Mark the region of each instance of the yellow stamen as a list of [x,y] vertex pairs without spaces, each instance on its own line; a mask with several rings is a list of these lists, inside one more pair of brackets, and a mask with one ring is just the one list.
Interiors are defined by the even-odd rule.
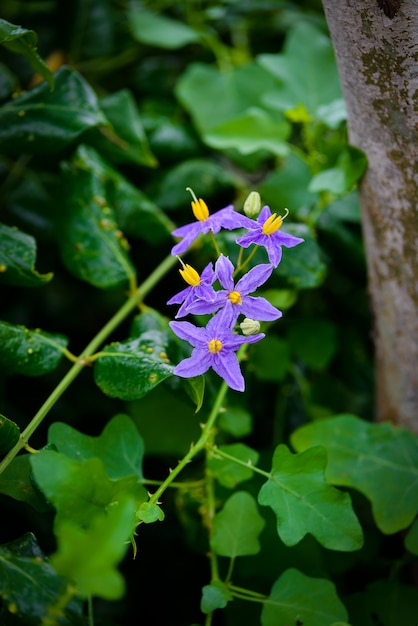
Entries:
[[203,199],[199,198],[198,200],[192,200],[191,204],[193,213],[196,219],[200,221],[204,221],[208,219],[209,215],[209,211],[207,206]]
[[242,300],[240,292],[236,291],[233,291],[229,293],[228,298],[232,304],[242,304]]
[[200,286],[200,276],[198,272],[194,268],[188,264],[183,264],[183,268],[178,271],[186,283],[193,287]]
[[211,353],[214,354],[218,352],[222,349],[222,343],[221,341],[216,339],[212,339],[208,344],[208,348]]
[[284,216],[277,216],[277,213],[273,213],[264,223],[262,230],[263,235],[271,235],[279,229],[283,223],[283,221],[287,216],[289,212],[288,209],[285,209],[286,212]]

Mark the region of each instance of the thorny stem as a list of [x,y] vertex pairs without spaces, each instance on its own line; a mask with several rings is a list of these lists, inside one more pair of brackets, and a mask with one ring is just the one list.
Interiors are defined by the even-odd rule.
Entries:
[[177,258],[170,255],[163,260],[160,264],[149,276],[135,291],[124,304],[98,333],[91,341],[80,355],[74,364],[50,395],[25,429],[21,434],[19,440],[4,458],[0,464],[0,474],[4,471],[21,449],[27,446],[29,438],[39,426],[45,417],[65,391],[89,361],[89,358],[95,353],[98,348],[107,338],[136,307],[141,303],[144,298],[162,278],[177,262]]

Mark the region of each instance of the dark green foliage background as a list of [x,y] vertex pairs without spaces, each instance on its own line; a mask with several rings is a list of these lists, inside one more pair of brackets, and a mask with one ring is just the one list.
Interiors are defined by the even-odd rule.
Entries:
[[[260,457],[252,463],[270,472],[274,448],[282,443],[301,454],[312,445],[328,445],[333,460],[333,433],[325,444],[315,429],[316,420],[341,414],[356,414],[366,426],[373,420],[373,358],[365,265],[356,184],[365,167],[364,155],[348,145],[336,69],[326,43],[327,30],[319,0],[286,2],[249,0],[128,3],[124,0],[31,1],[3,0],[0,17],[38,34],[38,52],[42,59],[59,50],[63,66],[55,74],[55,90],[45,81],[32,88],[33,68],[24,52],[3,46],[0,51],[0,177],[2,242],[15,226],[34,239],[24,239],[27,272],[14,281],[2,280],[0,295],[0,412],[12,421],[0,423],[14,445],[17,424],[22,431],[70,366],[61,356],[66,344],[73,354],[78,354],[123,303],[136,272],[140,284],[171,250],[171,228],[191,221],[189,186],[215,211],[231,203],[240,210],[249,192],[256,189],[276,213],[288,207],[287,231],[305,238],[305,244],[285,253],[263,294],[285,314],[276,324],[266,324],[267,339],[252,347],[245,369],[247,393],[230,393],[217,443],[240,458],[238,439]],[[278,601],[288,602],[287,589],[309,587],[306,576],[332,579],[353,626],[417,626],[412,558],[402,540],[412,520],[410,509],[386,523],[376,510],[376,484],[361,486],[361,476],[346,481],[332,464],[328,481],[344,488],[336,498],[345,502],[349,493],[365,534],[364,548],[353,552],[335,551],[332,538],[318,542],[311,534],[283,543],[272,505],[260,507],[261,522],[244,495],[238,504],[248,508],[260,533],[260,546],[249,540],[234,573],[234,584],[268,595],[274,582]],[[194,414],[193,391],[180,384],[162,357],[140,358],[138,369],[154,366],[162,384],[143,387],[143,394],[111,380],[114,354],[134,352],[147,341],[177,361],[182,353],[158,318],[124,321],[108,340],[95,369],[86,368],[53,408],[29,442],[35,448],[51,447],[37,458],[33,471],[41,477],[58,451],[62,452],[70,427],[88,436],[99,436],[117,413],[130,415],[144,443],[143,476],[161,481],[198,437],[220,380],[208,374],[202,413]],[[120,567],[128,588],[123,599],[95,599],[95,626],[132,626],[157,622],[177,626],[204,624],[200,603],[202,587],[208,609],[228,605],[214,613],[213,626],[249,624],[275,625],[275,610],[252,602],[228,601],[226,589],[209,587],[208,539],[200,517],[200,494],[192,489],[169,489],[164,495],[165,521],[140,525],[136,561],[129,551]],[[46,555],[56,551],[53,510],[36,490],[21,503],[4,487],[0,496],[0,544],[5,544],[31,532]],[[58,347],[37,377],[14,357],[9,324],[52,333]],[[218,483],[216,497],[223,503],[240,481],[256,500],[265,479],[237,466]],[[175,269],[146,297],[146,304],[169,318],[176,312],[165,302],[183,287]],[[210,248],[204,243],[188,255],[188,262],[200,270],[210,260]],[[83,443],[85,471],[105,472],[107,460],[89,461],[94,445]],[[0,622],[6,626],[37,623],[7,612],[4,594]],[[80,602],[74,600],[63,624],[82,625]],[[138,17],[143,5],[178,24]],[[202,470],[199,459],[185,470],[184,480],[198,480]],[[20,460],[16,467],[16,482],[23,485],[32,470]],[[362,428],[347,421],[341,428],[355,440]],[[38,103],[49,108],[49,126],[40,123]],[[118,477],[118,494],[125,494],[128,469]],[[399,446],[416,451],[416,442],[398,435]],[[35,555],[31,539],[19,559]],[[107,504],[115,497],[112,486],[101,495]],[[98,258],[85,253],[90,235]],[[233,240],[226,234],[223,242],[233,257]],[[380,451],[401,463],[390,446]],[[51,478],[51,501],[60,500]],[[319,474],[326,455],[316,454]],[[377,441],[394,438],[380,430]],[[79,215],[80,205],[88,209],[88,219]],[[135,503],[147,498],[142,486]],[[375,431],[363,435],[371,443]],[[266,262],[261,250],[255,261]]]

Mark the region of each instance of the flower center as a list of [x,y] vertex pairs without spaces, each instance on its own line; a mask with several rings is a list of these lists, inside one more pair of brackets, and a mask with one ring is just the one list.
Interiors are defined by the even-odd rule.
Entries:
[[213,353],[211,354],[215,354],[218,352],[222,349],[222,343],[220,340],[216,339],[213,339],[209,341],[208,346],[209,352]]
[[203,199],[199,198],[201,199],[196,200],[192,200],[191,204],[193,213],[196,219],[200,221],[206,221],[209,216],[209,211],[207,206]]
[[178,270],[180,274],[187,284],[193,287],[200,286],[200,277],[197,271],[193,267],[188,264],[184,264],[182,269]]
[[233,291],[229,293],[228,298],[232,304],[242,304],[242,300],[240,292],[236,291]]

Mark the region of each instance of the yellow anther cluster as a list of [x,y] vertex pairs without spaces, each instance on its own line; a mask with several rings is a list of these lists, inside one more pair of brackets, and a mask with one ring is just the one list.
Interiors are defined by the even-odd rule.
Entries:
[[207,206],[204,200],[200,198],[197,200],[192,200],[191,204],[193,213],[196,219],[200,221],[204,221],[208,219],[209,215],[209,211]]
[[194,268],[188,264],[184,264],[182,269],[179,270],[180,274],[187,284],[191,286],[195,287],[200,285],[200,276],[198,272]]
[[242,304],[242,300],[240,292],[236,291],[233,291],[229,293],[228,298],[232,304]]
[[208,348],[211,353],[214,354],[218,352],[222,349],[222,343],[221,341],[216,339],[212,339],[208,344]]
[[277,231],[281,226],[283,222],[283,218],[275,213],[273,213],[265,222],[262,228],[262,233],[266,235],[270,235]]

